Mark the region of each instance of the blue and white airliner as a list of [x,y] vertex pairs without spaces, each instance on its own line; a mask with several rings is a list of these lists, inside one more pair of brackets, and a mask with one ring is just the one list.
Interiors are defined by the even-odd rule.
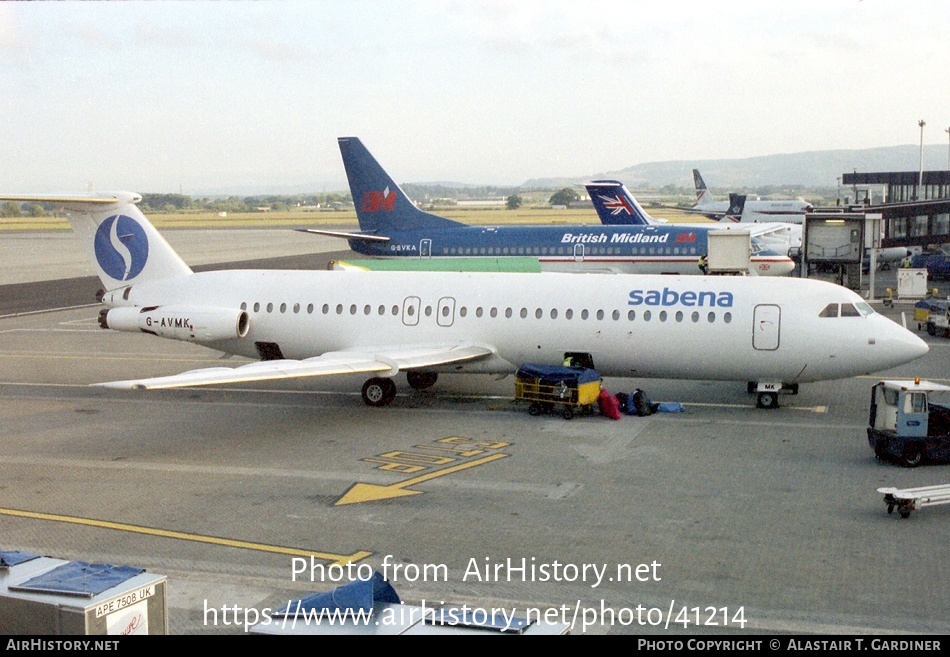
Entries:
[[[714,230],[742,230],[750,232],[754,256],[761,260],[760,270],[768,267],[768,258],[761,250],[767,254],[774,253],[784,254],[791,258],[800,254],[802,243],[802,225],[782,222],[749,223],[743,219],[746,197],[741,195],[730,195],[730,204],[727,213],[715,224],[710,227]],[[606,225],[649,225],[694,226],[695,224],[676,224],[653,218],[643,209],[622,182],[615,180],[596,180],[587,184],[586,189],[601,221]],[[777,272],[787,273],[783,259],[777,266]]]
[[912,361],[928,352],[925,341],[872,309],[857,293],[832,283],[794,277],[479,272],[276,270],[228,270],[193,272],[136,206],[140,194],[120,192],[61,196],[0,196],[0,201],[54,202],[64,208],[103,285],[99,323],[102,328],[190,342],[255,361],[235,367],[215,367],[168,374],[168,364],[155,360],[144,378],[100,384],[119,389],[173,388],[358,373],[370,374],[361,391],[366,404],[388,405],[396,395],[395,376],[404,373],[411,388],[433,386],[440,372],[512,375],[523,363],[560,364],[570,355],[609,377],[718,380],[756,383],[759,407],[776,407],[780,390],[796,390],[799,383],[870,374]]
[[[670,274],[702,274],[697,264],[699,256],[708,253],[707,236],[716,226],[619,225],[529,226],[472,226],[419,210],[357,138],[343,137],[338,140],[360,228],[359,233],[308,229],[303,231],[346,238],[351,249],[361,254],[381,258],[470,258],[537,257],[543,271]],[[750,259],[750,273],[770,276],[783,275],[792,271],[794,263],[787,255],[770,250],[753,236],[753,252]]]

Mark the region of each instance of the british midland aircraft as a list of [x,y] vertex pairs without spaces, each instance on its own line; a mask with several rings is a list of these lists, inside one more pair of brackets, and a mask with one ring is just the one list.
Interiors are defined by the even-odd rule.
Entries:
[[[812,210],[813,205],[803,200],[748,200],[745,205],[746,221],[803,223],[805,212]],[[714,201],[698,169],[693,169],[694,184],[696,192],[696,204],[691,208],[692,212],[699,213],[714,219],[720,219],[730,212],[730,203],[726,201]]]
[[[521,226],[471,226],[419,210],[356,137],[342,137],[339,144],[360,227],[359,233],[308,229],[302,231],[346,238],[351,249],[363,255],[387,258],[464,258],[537,257],[543,271],[678,274],[701,274],[696,264],[699,256],[707,252],[707,235],[716,226],[633,226],[629,225]],[[762,275],[780,275],[790,272],[795,265],[786,255],[770,251],[758,244],[750,264],[750,272]]]
[[397,392],[393,378],[404,371],[412,388],[431,387],[440,372],[511,374],[523,363],[561,364],[569,355],[612,377],[673,378],[757,382],[759,406],[776,407],[780,388],[796,390],[799,383],[869,374],[914,360],[929,350],[915,334],[877,313],[854,292],[834,284],[809,279],[748,276],[678,276],[548,273],[425,272],[419,271],[235,270],[193,272],[138,209],[139,194],[121,192],[70,196],[0,196],[0,201],[52,202],[64,207],[103,285],[100,327],[186,341],[257,360],[237,367],[211,367],[175,374],[99,384],[118,389],[172,388],[358,373],[371,375],[362,387],[363,400],[374,407],[390,403]]
[[[801,225],[776,222],[749,224],[740,222],[744,210],[745,196],[731,198],[729,212],[714,226],[714,230],[750,230],[754,258],[762,263],[758,265],[759,273],[767,267],[774,267],[773,275],[788,274],[795,264],[789,259],[800,252],[802,231]],[[694,226],[697,224],[674,224],[652,217],[640,205],[622,182],[614,180],[598,180],[587,183],[586,188],[600,220],[607,225],[649,225]],[[769,261],[769,256],[763,252],[788,255],[772,265]]]

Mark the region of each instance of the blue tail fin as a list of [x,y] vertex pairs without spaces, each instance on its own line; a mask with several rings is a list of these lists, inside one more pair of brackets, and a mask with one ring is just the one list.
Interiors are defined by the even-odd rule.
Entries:
[[747,196],[745,195],[734,193],[729,193],[729,207],[726,213],[720,221],[738,222],[742,222],[742,217]]
[[357,137],[339,137],[338,141],[361,231],[384,234],[390,230],[407,230],[423,228],[442,228],[465,225],[460,223],[419,210],[401,189],[383,169]]
[[647,214],[628,190],[621,182],[612,180],[600,180],[587,183],[586,188],[603,225],[651,225],[660,223]]

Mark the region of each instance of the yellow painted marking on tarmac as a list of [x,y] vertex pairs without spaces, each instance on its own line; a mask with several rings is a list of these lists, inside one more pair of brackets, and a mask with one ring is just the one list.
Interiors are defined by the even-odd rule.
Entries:
[[335,504],[336,506],[374,501],[421,494],[422,491],[407,490],[408,487],[463,470],[492,462],[510,456],[509,454],[499,453],[474,461],[453,466],[422,475],[394,484],[386,486],[360,483],[354,484]]
[[348,555],[344,555],[243,541],[140,526],[80,517],[0,508],[0,515],[4,515],[58,522],[62,522],[148,535],[259,551],[322,559],[341,566],[364,559],[372,555],[370,551],[358,551]]

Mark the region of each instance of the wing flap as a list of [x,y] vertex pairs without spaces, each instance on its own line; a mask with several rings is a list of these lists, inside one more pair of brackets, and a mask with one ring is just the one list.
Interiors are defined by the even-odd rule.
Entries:
[[255,362],[234,368],[222,367],[202,368],[168,376],[101,383],[96,385],[116,389],[163,389],[287,379],[357,373],[384,372],[391,376],[403,369],[430,367],[473,360],[490,356],[494,352],[485,346],[455,344],[436,346],[404,346],[383,348],[376,350],[329,352],[319,356],[300,360],[287,359]]

